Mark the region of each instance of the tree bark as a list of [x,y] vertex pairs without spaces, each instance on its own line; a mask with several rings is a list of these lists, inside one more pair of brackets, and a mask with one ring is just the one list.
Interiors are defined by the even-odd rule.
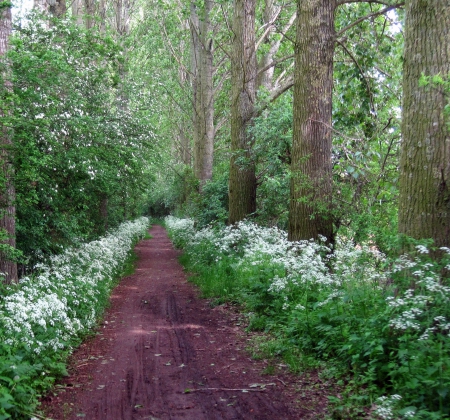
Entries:
[[85,14],[86,12],[85,21],[86,29],[91,29],[94,27],[95,21],[94,16],[96,12],[95,1],[93,0],[85,0]]
[[50,6],[49,5],[49,10],[52,15],[59,18],[63,17],[66,13],[67,9],[66,4],[66,0],[57,0],[53,2],[49,2]]
[[213,84],[213,41],[211,37],[211,30],[210,15],[213,5],[212,0],[205,0],[202,9],[199,9],[195,2],[191,2],[191,23],[193,86],[194,96],[194,172],[196,177],[200,182],[200,189],[208,179],[209,181],[212,177],[214,133],[214,107]]
[[[400,164],[399,232],[418,239],[433,238],[436,246],[450,246],[450,143],[448,111],[444,109],[449,102],[450,87],[448,78],[450,73],[450,5],[448,0],[411,0],[406,3],[403,86],[402,127],[402,138]],[[447,85],[438,85],[431,83],[425,87],[419,84],[422,74],[431,77],[440,75]]]
[[[251,152],[253,142],[248,130],[253,120],[256,95],[256,87],[257,67],[255,47],[255,14],[256,0],[235,0],[233,22],[234,39],[231,66],[231,154],[229,188],[229,223],[233,224],[256,212],[256,184],[255,165],[252,159]],[[238,159],[242,161],[242,157],[245,162],[239,163]]]
[[289,240],[316,239],[321,235],[333,242],[333,227],[331,214],[332,188],[331,135],[332,113],[333,60],[335,36],[334,15],[336,4],[335,0],[298,0],[297,4],[298,8],[294,79],[293,128],[293,142],[291,156],[291,181],[289,227]]
[[78,26],[82,26],[84,25],[83,16],[84,13],[83,0],[72,0],[72,15],[75,19],[76,17],[76,22]]
[[[266,44],[269,44],[268,52],[263,55],[259,63],[259,68],[262,69],[268,66],[273,60],[273,58],[278,49],[277,47],[277,43],[271,42],[270,35],[272,31],[274,24],[273,20],[278,11],[278,7],[276,8],[273,0],[265,0],[265,6],[263,16],[264,25],[270,28],[266,28],[268,32],[263,42]],[[274,67],[270,67],[265,71],[260,72],[257,78],[257,87],[265,87],[268,91],[272,91],[273,81]]]
[[[2,124],[0,127],[1,145],[0,160],[3,182],[0,192],[0,231],[7,234],[7,239],[1,242],[6,245],[14,249],[16,245],[15,232],[15,199],[14,172],[10,156],[12,143],[10,130]],[[0,25],[0,57],[3,57],[7,52],[9,48],[9,39],[12,29],[12,23],[11,8],[7,7],[1,10]],[[0,276],[3,276],[5,283],[18,282],[17,263],[11,259],[8,252],[1,251],[0,254]],[[4,79],[7,85],[2,88],[8,90],[12,89],[6,73]],[[0,109],[0,121],[5,116],[7,111]]]

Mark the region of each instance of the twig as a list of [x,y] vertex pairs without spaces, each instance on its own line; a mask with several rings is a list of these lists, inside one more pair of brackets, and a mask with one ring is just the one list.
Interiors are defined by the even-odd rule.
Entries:
[[203,391],[232,391],[251,392],[262,392],[266,390],[264,389],[243,389],[223,388],[200,388],[198,389],[188,389],[183,392],[185,393],[189,393]]
[[392,5],[390,5],[387,7],[377,12],[372,13],[368,15],[366,15],[358,19],[352,23],[348,25],[336,33],[336,39],[339,37],[348,30],[353,27],[365,20],[367,19],[374,18],[397,8],[404,6],[405,2],[400,2],[400,3]]
[[312,119],[313,118],[308,118],[307,122],[308,121],[315,122],[323,125],[332,131],[349,140],[356,141],[361,141],[361,139],[347,136],[343,133],[338,130],[334,129],[333,127],[329,125],[324,122]]
[[286,383],[280,379],[278,378],[275,379],[279,381],[285,386],[286,386]]
[[339,40],[335,41],[341,46],[358,68],[362,77],[363,78],[366,85],[368,94],[370,101],[370,107],[372,112],[375,112],[375,106],[374,108],[373,98],[370,86],[370,84],[362,68],[356,59],[350,51],[344,44],[344,43]]

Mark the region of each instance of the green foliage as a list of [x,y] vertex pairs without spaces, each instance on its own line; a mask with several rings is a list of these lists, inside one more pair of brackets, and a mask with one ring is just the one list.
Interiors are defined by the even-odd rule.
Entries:
[[[332,398],[334,418],[359,418],[371,405],[373,418],[408,418],[429,419],[450,417],[450,408],[447,402],[450,389],[450,285],[448,275],[450,268],[450,249],[433,250],[431,246],[408,239],[410,252],[398,258],[388,258],[370,245],[354,245],[351,241],[339,239],[332,254],[324,244],[305,241],[290,243],[281,231],[259,227],[248,222],[232,227],[195,230],[193,222],[167,219],[167,225],[176,244],[184,249],[182,260],[189,272],[195,273],[191,280],[200,286],[205,296],[215,298],[220,302],[232,299],[244,307],[249,319],[249,328],[270,333],[271,340],[265,340],[259,351],[264,356],[282,356],[296,370],[325,363],[323,374],[335,378],[343,388],[342,398]],[[407,248],[403,239],[389,244],[389,249]]]
[[66,374],[65,361],[72,350],[98,321],[108,303],[111,289],[122,276],[132,272],[136,255],[131,251],[138,238],[142,238],[147,230],[149,221],[145,217],[132,222],[127,222],[106,236],[95,241],[84,244],[76,249],[68,249],[61,255],[53,256],[47,265],[40,264],[34,276],[25,278],[17,285],[3,285],[1,291],[2,299],[0,303],[0,419],[20,419],[32,417],[37,407],[38,400],[53,384],[57,377]]
[[[289,201],[289,175],[290,157],[292,142],[292,97],[291,93],[287,93],[277,101],[269,105],[260,116],[256,117],[250,131],[254,139],[254,145],[252,152],[256,164],[258,181],[257,196],[257,211],[256,220],[266,225],[273,225],[283,228],[287,228]],[[260,92],[259,99],[263,105],[265,101],[263,92]]]
[[[28,263],[33,264],[42,256],[61,251],[65,246],[94,237],[117,225],[128,218],[142,214],[146,191],[150,178],[148,161],[154,153],[155,137],[149,119],[152,103],[148,94],[136,95],[142,86],[132,80],[124,80],[122,51],[119,45],[109,37],[92,30],[86,31],[69,20],[53,19],[49,28],[34,12],[15,29],[7,59],[9,63],[8,77],[13,90],[2,90],[1,109],[10,109],[3,124],[13,127],[11,154],[15,173],[17,224],[17,247],[26,255]],[[117,80],[120,76],[122,83],[118,87]]]
[[[203,186],[200,194],[191,195],[192,207],[190,214],[196,221],[199,227],[203,227],[212,224],[224,225],[228,218],[228,170],[221,171],[223,172],[216,171],[212,180],[206,182]],[[226,165],[226,169],[228,169],[228,165]]]
[[[333,219],[338,232],[354,238],[356,242],[371,240],[384,252],[388,251],[389,245],[388,237],[396,234],[397,226],[398,167],[398,150],[400,137],[401,59],[403,44],[402,34],[391,30],[392,22],[388,16],[380,15],[373,19],[367,19],[346,31],[337,44],[334,65],[333,124]],[[358,19],[371,13],[381,10],[385,6],[363,3],[357,4],[349,4],[339,7],[336,17],[337,31],[348,26]]]

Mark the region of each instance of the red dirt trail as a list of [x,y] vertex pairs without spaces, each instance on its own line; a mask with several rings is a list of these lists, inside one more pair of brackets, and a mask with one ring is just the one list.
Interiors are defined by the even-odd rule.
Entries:
[[80,419],[95,420],[135,420],[139,419],[158,420],[232,420],[236,419],[279,420],[314,419],[325,409],[324,388],[307,380],[287,374],[284,367],[276,367],[276,375],[262,375],[268,362],[252,360],[246,349],[252,342],[240,324],[241,318],[236,310],[226,305],[211,308],[208,301],[198,298],[197,288],[186,281],[186,276],[177,260],[178,251],[174,250],[162,226],[154,226],[150,231],[153,239],[141,241],[135,248],[138,258],[135,273],[123,279],[113,292],[110,307],[95,336],[89,339],[74,352],[69,364],[69,373],[41,403],[47,419],[62,420]]

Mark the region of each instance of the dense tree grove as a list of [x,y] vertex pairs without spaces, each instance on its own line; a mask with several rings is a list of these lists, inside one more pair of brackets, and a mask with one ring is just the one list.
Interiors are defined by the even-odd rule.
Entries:
[[[4,284],[18,283],[19,277],[31,274],[39,263],[107,233],[126,221],[144,215],[161,218],[170,214],[193,219],[198,229],[242,229],[242,222],[286,230],[289,241],[318,241],[317,256],[339,253],[339,244],[350,242],[354,248],[367,247],[393,259],[406,251],[415,252],[427,244],[441,286],[448,292],[448,267],[444,259],[450,245],[450,81],[450,6],[447,0],[298,0],[294,2],[268,0],[198,1],[135,0],[35,1],[33,11],[13,22],[10,2],[0,3],[0,133],[1,137],[0,216],[0,275]],[[413,403],[431,412],[450,415],[448,408],[436,406],[432,396]],[[433,390],[446,399],[450,390],[445,372],[449,358],[440,368],[441,386]],[[331,276],[343,268],[330,257],[321,272]],[[380,281],[376,285],[387,290],[397,279],[394,269]],[[397,293],[420,288],[412,277],[405,278]],[[324,358],[345,351],[341,348],[323,352]],[[355,358],[344,361],[354,369],[361,362]],[[388,338],[380,338],[381,353],[387,346]],[[380,374],[379,378],[399,384],[395,378]],[[295,325],[291,331],[311,334]],[[442,352],[448,351],[448,342],[441,341]],[[322,345],[311,336],[311,342],[317,349]],[[380,356],[377,363],[391,363]]]

